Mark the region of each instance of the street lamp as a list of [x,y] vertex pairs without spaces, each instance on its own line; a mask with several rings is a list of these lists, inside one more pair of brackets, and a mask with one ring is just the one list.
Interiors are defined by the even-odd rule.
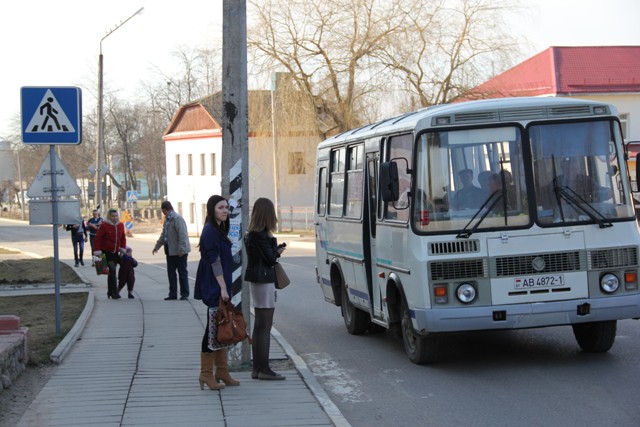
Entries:
[[101,151],[103,150],[104,142],[104,131],[103,108],[103,65],[102,42],[110,35],[135,16],[141,14],[145,7],[141,7],[140,9],[109,31],[100,41],[100,46],[98,74],[98,99],[97,122],[97,142],[96,151],[95,174],[95,208],[102,203],[101,162]]

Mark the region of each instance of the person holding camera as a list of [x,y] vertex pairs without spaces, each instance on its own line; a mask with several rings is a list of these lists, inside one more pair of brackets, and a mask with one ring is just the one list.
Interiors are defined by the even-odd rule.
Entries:
[[252,211],[247,233],[244,238],[247,256],[247,265],[244,279],[251,283],[251,298],[254,308],[255,317],[252,338],[252,349],[253,361],[252,378],[262,380],[284,380],[285,377],[274,372],[269,366],[270,334],[272,326],[277,292],[275,286],[276,276],[274,267],[286,247],[285,243],[278,245],[277,240],[272,233],[277,230],[277,218],[273,202],[266,198],[259,198],[255,201]]

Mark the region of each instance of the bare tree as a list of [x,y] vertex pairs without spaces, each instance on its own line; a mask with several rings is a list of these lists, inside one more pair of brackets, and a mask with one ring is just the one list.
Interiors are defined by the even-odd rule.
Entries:
[[437,2],[416,2],[406,14],[406,27],[402,34],[386,46],[378,57],[382,64],[394,72],[400,87],[408,92],[411,99],[417,99],[410,108],[427,106],[452,102],[486,79],[493,76],[497,70],[502,70],[511,65],[518,54],[518,42],[509,32],[509,26],[505,24],[504,17],[507,12],[514,12],[518,6],[518,2],[506,0],[499,2],[491,0],[441,0]]
[[217,92],[221,87],[221,55],[218,49],[199,48],[191,49],[183,47],[172,53],[180,67],[179,71],[173,72],[156,68],[161,83],[145,85],[145,90],[152,110],[162,112],[167,125],[181,106]]
[[140,117],[142,116],[144,109],[140,104],[132,105],[122,102],[110,102],[108,109],[110,131],[116,139],[112,143],[111,151],[112,169],[122,172],[123,176],[123,182],[119,182],[112,174],[111,178],[112,182],[119,190],[119,200],[123,201],[127,190],[137,190],[137,173],[141,162],[138,153],[138,147],[141,134]]
[[140,116],[140,134],[138,150],[140,161],[140,169],[146,178],[149,189],[149,200],[155,200],[162,199],[164,192],[163,179],[166,175],[166,160],[164,143],[162,138],[166,125],[160,112],[152,110],[146,110]]
[[354,127],[361,123],[362,108],[367,97],[381,90],[379,75],[382,71],[373,60],[383,47],[388,44],[402,27],[405,14],[400,6],[404,0],[272,0],[265,1],[249,0],[256,15],[252,19],[253,25],[248,34],[248,42],[257,62],[266,70],[284,69],[291,77],[300,92],[305,94],[315,111],[317,130],[322,137]]
[[442,0],[425,2],[421,0],[250,0],[255,16],[252,20],[255,24],[249,31],[249,46],[261,71],[286,70],[315,111],[317,130],[322,137],[352,128],[387,114],[389,101],[403,93],[398,101],[402,103],[401,111],[455,100],[468,90],[507,65],[516,54],[516,44],[502,18],[504,12],[513,11],[518,0],[507,0],[498,3],[491,0]]

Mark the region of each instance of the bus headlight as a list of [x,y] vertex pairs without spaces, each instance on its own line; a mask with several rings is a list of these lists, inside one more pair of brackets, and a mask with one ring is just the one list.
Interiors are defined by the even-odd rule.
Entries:
[[477,294],[475,287],[469,283],[463,283],[458,286],[456,291],[456,295],[459,301],[464,304],[469,304],[475,301]]
[[616,275],[609,273],[602,275],[600,282],[600,287],[602,291],[606,293],[611,294],[617,291],[620,285],[620,281]]

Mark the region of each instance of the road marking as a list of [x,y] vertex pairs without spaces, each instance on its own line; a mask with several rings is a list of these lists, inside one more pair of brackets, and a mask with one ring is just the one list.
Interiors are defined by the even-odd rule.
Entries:
[[342,401],[351,403],[370,402],[373,400],[362,391],[362,383],[353,377],[350,372],[342,368],[326,353],[309,353],[304,356],[314,375],[322,380],[323,386],[330,390],[334,395],[339,396]]

